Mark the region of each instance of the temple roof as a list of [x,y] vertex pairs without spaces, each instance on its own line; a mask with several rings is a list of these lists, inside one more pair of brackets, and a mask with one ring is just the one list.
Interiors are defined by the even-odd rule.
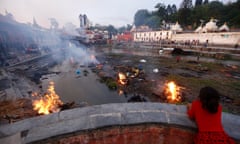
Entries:
[[203,31],[206,32],[214,32],[218,31],[218,25],[217,27],[216,22],[212,17],[208,23],[205,23],[207,24],[203,27]]
[[224,23],[219,29],[219,31],[229,31],[230,30],[226,23]]
[[171,29],[173,31],[178,32],[182,32],[183,30],[177,21],[176,24],[171,26],[170,30]]

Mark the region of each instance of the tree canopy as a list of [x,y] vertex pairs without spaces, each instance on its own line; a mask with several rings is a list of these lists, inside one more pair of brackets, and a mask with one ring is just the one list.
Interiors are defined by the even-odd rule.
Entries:
[[135,15],[134,18],[134,24],[137,26],[143,25],[147,25],[152,28],[157,28],[161,27],[163,21],[169,23],[175,23],[177,20],[183,27],[187,28],[191,28],[193,29],[197,27],[200,23],[204,21],[205,23],[209,21],[211,17],[218,20],[218,25],[221,25],[226,22],[231,27],[236,28],[240,28],[240,0],[238,0],[235,2],[224,4],[220,1],[214,0],[215,1],[201,0],[197,0],[195,1],[195,5],[192,4],[192,0],[183,0],[179,8],[178,10],[176,6],[177,5],[166,5],[162,3],[158,3],[154,6],[155,10],[151,12],[147,10],[138,10]]
[[180,9],[191,9],[193,7],[192,2],[192,0],[183,0],[183,1],[180,6]]
[[149,18],[151,16],[148,10],[142,9],[143,10],[138,10],[134,17],[134,23],[136,26],[145,25],[147,20],[147,18]]
[[195,6],[203,5],[202,4],[202,0],[196,0],[195,2]]

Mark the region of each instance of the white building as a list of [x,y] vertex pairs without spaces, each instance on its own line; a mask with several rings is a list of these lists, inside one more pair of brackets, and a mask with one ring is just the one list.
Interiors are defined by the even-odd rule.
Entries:
[[201,43],[205,43],[207,40],[209,44],[231,45],[233,46],[237,44],[240,45],[240,32],[229,32],[228,33],[229,29],[226,24],[219,28],[216,24],[216,20],[215,22],[213,18],[203,27],[201,26],[196,29],[195,32],[190,33],[186,33],[179,31],[178,32],[175,30],[182,30],[179,24],[177,22],[175,25],[172,30],[167,30],[151,31],[153,30],[145,31],[133,31],[133,41],[136,42],[158,42],[161,40],[168,40],[178,42],[184,42],[188,41],[192,42],[193,41],[197,41]]
[[134,32],[133,34],[133,38],[135,42],[158,42],[156,41],[171,39],[172,37],[173,31],[164,30],[164,31],[162,30],[160,31],[154,31],[138,32]]
[[226,23],[224,23],[219,29],[219,31],[224,32],[228,32],[230,30]]
[[176,24],[171,26],[170,29],[172,31],[175,33],[181,33],[183,30],[179,23],[177,21]]

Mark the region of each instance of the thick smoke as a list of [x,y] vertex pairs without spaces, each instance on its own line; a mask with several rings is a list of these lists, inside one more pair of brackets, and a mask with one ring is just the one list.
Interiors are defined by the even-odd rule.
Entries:
[[[44,28],[37,24],[37,19],[33,18],[33,24],[25,24],[17,22],[12,14],[9,13],[5,15],[0,14],[0,49],[1,47],[0,58],[3,59],[7,59],[6,56],[11,51],[16,53],[17,57],[24,52],[30,49],[36,52],[41,53],[41,55],[45,55],[51,53],[57,62],[62,62],[63,60],[74,59],[74,61],[83,64],[98,63],[94,56],[94,53],[89,51],[87,47],[80,43],[80,38],[86,37],[79,32],[83,30],[70,23],[65,24],[63,28],[59,28],[58,21],[54,18],[50,18],[49,21],[52,26],[48,29]],[[5,62],[1,62],[2,65]],[[24,57],[21,59],[25,59]]]
[[80,48],[80,46],[76,46],[74,43],[70,42],[69,43],[69,47],[68,45],[69,52],[68,50],[69,56],[69,58],[73,60],[81,65],[97,64],[99,63],[95,57],[95,53],[93,51],[89,51],[83,44]]
[[63,28],[63,31],[69,35],[78,36],[80,36],[79,32],[76,30],[77,28],[75,25],[69,22],[70,23],[66,23]]
[[[80,34],[77,29],[76,26],[71,23],[68,23],[64,25],[64,26],[60,31],[57,29],[52,29],[51,34],[51,38],[47,38],[52,40],[54,43],[55,44],[51,46],[50,44],[49,49],[50,47],[51,51],[56,51],[56,46],[59,52],[60,50],[59,55],[55,55],[56,60],[63,60],[61,59],[69,60],[75,63],[78,63],[82,65],[94,64],[98,63],[94,55],[94,52],[90,51],[89,50],[85,45],[81,44],[78,38],[86,37],[85,36]],[[55,22],[57,22],[56,19]]]

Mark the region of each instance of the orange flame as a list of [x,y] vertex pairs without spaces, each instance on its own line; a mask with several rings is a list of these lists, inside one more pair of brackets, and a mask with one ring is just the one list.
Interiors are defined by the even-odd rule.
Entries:
[[91,56],[91,60],[96,60],[96,59],[95,55],[91,55],[90,58]]
[[167,96],[167,100],[172,101],[173,101],[177,102],[181,100],[180,91],[180,87],[176,85],[172,80],[170,83],[169,81],[166,85],[165,94]]
[[123,73],[119,73],[118,75],[120,84],[125,85],[127,84],[127,80],[125,75]]
[[55,93],[54,86],[54,82],[50,82],[49,85],[47,92],[44,96],[39,99],[33,101],[33,109],[37,111],[38,111],[39,114],[48,114],[52,112],[58,112],[60,110],[59,107],[59,106],[63,104],[61,100],[60,100],[58,95]]
[[119,95],[123,95],[124,93],[124,91],[120,89],[118,92]]

